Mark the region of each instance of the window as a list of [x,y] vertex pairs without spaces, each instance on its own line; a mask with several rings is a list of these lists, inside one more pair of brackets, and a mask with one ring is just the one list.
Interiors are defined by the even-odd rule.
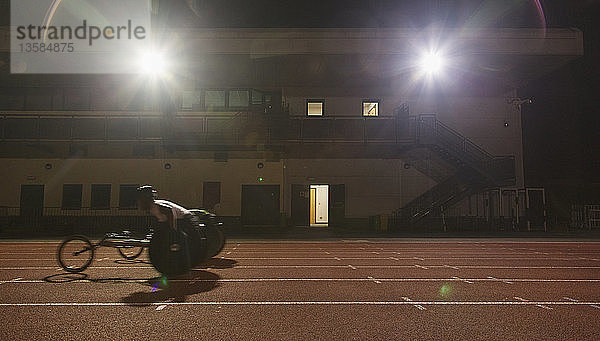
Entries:
[[260,91],[253,89],[252,92],[252,104],[263,104],[263,93]]
[[206,90],[205,93],[205,106],[207,110],[216,109],[221,109],[225,107],[225,91],[223,90]]
[[324,110],[324,101],[320,100],[308,100],[307,103],[307,116],[323,116]]
[[119,200],[119,209],[137,209],[137,188],[140,186],[136,184],[129,184],[127,185],[120,185]]
[[62,205],[62,209],[72,209],[76,210],[81,209],[82,203],[82,184],[64,184],[63,187]]
[[364,100],[362,103],[362,108],[363,116],[379,116],[379,101],[377,100]]
[[182,110],[192,110],[195,106],[200,105],[201,98],[201,94],[199,92],[195,91],[183,91],[182,94],[182,102],[181,106]]
[[91,209],[95,209],[99,210],[106,209],[110,209],[111,193],[111,184],[91,184],[91,200],[90,205]]
[[249,91],[247,90],[230,90],[229,93],[229,107],[232,108],[239,108],[248,107],[249,103]]
[[220,203],[221,193],[221,182],[203,182],[203,208],[210,210],[214,210],[215,206]]

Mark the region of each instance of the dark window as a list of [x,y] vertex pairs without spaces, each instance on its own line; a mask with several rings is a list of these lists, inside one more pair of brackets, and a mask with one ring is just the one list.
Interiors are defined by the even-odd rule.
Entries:
[[181,106],[182,110],[193,110],[201,105],[201,92],[199,91],[183,91],[182,94],[181,102]]
[[108,130],[109,138],[114,139],[136,139],[138,135],[137,133],[138,127],[138,122],[136,118],[110,118],[108,121]]
[[139,144],[133,146],[133,155],[137,157],[146,157],[151,158],[155,156],[155,149],[154,145],[150,144]]
[[111,184],[91,184],[91,200],[90,205],[91,209],[109,209],[111,200]]
[[130,184],[126,185],[120,185],[119,200],[119,209],[136,209],[137,205],[137,188],[140,186],[136,184]]
[[221,182],[203,182],[203,208],[210,210],[214,210],[215,206],[220,203],[221,191]]
[[38,131],[37,126],[37,119],[33,118],[7,118],[5,121],[5,137],[8,139],[34,139],[38,137],[37,135]]
[[225,108],[226,98],[224,90],[206,90],[204,98],[205,98],[205,105],[206,109],[210,111],[210,110],[221,109]]
[[38,216],[42,215],[43,211],[44,195],[44,185],[21,185],[20,206],[20,214],[24,216]]
[[263,92],[256,90],[253,89],[252,92],[252,104],[263,104]]
[[64,184],[63,187],[62,205],[62,209],[81,209],[82,203],[82,184]]
[[64,118],[41,118],[39,121],[39,130],[40,138],[47,139],[69,139],[71,135],[71,128],[72,120]]
[[72,120],[73,126],[73,138],[80,139],[104,139],[105,135],[105,118],[77,118]]
[[228,99],[229,101],[229,105],[227,105],[231,108],[241,108],[248,107],[249,103],[249,91],[247,90],[230,90]]

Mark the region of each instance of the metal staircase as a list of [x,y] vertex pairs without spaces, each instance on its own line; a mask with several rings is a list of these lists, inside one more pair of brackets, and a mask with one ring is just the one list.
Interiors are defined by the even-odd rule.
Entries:
[[[416,161],[411,163],[415,168],[438,182],[435,186],[411,201],[393,213],[392,223],[396,229],[413,226],[425,217],[436,215],[470,195],[494,187],[510,186],[515,184],[515,161],[514,156],[493,156],[461,134],[445,125],[431,115],[424,115],[417,117],[407,117],[408,123],[408,133],[414,144],[413,152],[409,152],[409,157]],[[422,163],[418,156],[423,150],[430,151],[443,162],[436,162],[437,168],[429,167],[427,173],[423,169]],[[445,165],[454,169],[443,172],[439,165]],[[404,106],[397,109],[403,111],[405,118],[408,108]]]

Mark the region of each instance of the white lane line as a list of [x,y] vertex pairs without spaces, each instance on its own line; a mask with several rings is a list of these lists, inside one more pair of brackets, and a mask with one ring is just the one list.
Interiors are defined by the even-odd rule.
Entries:
[[333,258],[337,261],[341,261],[341,259],[337,257],[335,257]]
[[117,302],[52,302],[30,303],[0,303],[0,307],[37,306],[138,306],[158,306],[163,305],[170,306],[237,305],[417,305],[433,305],[478,306],[527,306],[532,305],[536,306],[540,305],[551,306],[599,306],[600,302],[580,302],[558,301],[522,301],[517,301],[215,301],[193,302],[155,302],[141,303],[137,302],[133,303]]
[[495,281],[499,281],[506,284],[513,284],[513,282],[506,280],[500,279],[490,276],[487,277],[487,278]]
[[329,255],[331,253],[326,251],[324,252]]
[[452,279],[464,282],[469,284],[473,284],[474,282],[469,280],[460,278],[455,276],[453,276]]
[[428,267],[417,264],[413,265],[418,268],[424,269],[426,270],[430,269]]
[[19,278],[15,278],[7,281],[0,281],[0,285],[8,283],[16,283],[24,279],[21,277],[17,277]]
[[[438,282],[455,281],[480,282],[495,282],[500,281],[509,284],[514,284],[511,282],[534,283],[559,283],[563,282],[572,283],[599,283],[600,279],[500,279],[492,277],[484,278],[460,278],[455,276],[451,278],[377,278],[376,280],[382,282]],[[207,279],[174,279],[168,281],[170,282],[219,282],[223,283],[230,282],[234,283],[237,282],[361,282],[373,280],[373,276],[366,278],[241,278],[219,279],[215,280]],[[51,283],[54,284],[67,284],[108,282],[133,283],[143,283],[149,281],[146,279],[129,279],[125,278],[116,280],[91,279],[85,278],[63,283]],[[48,284],[49,282],[42,280],[12,280],[0,281],[0,284]]]
[[401,259],[394,257],[390,257],[388,258],[396,261],[399,261]]
[[381,284],[382,282],[376,279],[371,276],[368,276],[368,279],[373,281],[374,282],[378,284]]
[[[593,259],[573,258],[551,258],[541,257],[537,258],[525,257],[515,257],[511,258],[505,257],[428,257],[427,260],[490,260],[513,261],[519,261],[523,260],[532,261],[568,261],[591,260]],[[325,260],[330,259],[329,257],[236,257],[237,260]],[[0,258],[0,261],[56,261],[56,258]],[[389,260],[391,257],[338,257],[342,259],[355,260]],[[399,260],[414,260],[425,261],[425,259],[420,257],[395,257]],[[99,260],[106,260],[110,258],[103,258]],[[227,252],[226,254],[231,254],[231,252]]]
[[[420,304],[415,304],[413,303],[412,305],[420,310],[425,310],[427,309]],[[402,299],[406,302],[413,302],[410,298],[406,297],[402,297]]]
[[[564,297],[562,298],[572,302],[580,302],[577,300],[572,298],[566,297]],[[600,309],[600,306],[599,305],[591,304],[590,303],[590,307],[597,308],[595,309]]]
[[459,270],[459,268],[455,266],[445,265],[443,265],[443,267],[450,268],[457,270]]
[[161,304],[163,305],[160,305],[154,310],[158,311],[162,310],[168,306],[165,304]]
[[[542,304],[535,304],[536,307],[538,307],[549,310],[550,310],[554,309],[546,305]],[[528,302],[530,301],[523,298],[515,296],[514,299],[519,300],[517,301]],[[570,302],[573,303],[577,303],[575,302]]]
[[[581,270],[588,269],[600,269],[600,266],[516,266],[494,265],[487,265],[483,266],[477,265],[459,265],[463,269],[501,269],[518,270],[541,269],[577,269]],[[344,268],[344,265],[241,265],[233,267],[237,269],[259,269],[282,268]],[[360,265],[356,268],[367,269],[393,269],[414,268],[416,265]],[[0,270],[48,270],[53,269],[59,272],[61,268],[50,266],[31,266],[29,267],[0,267]],[[123,270],[124,268],[131,269],[155,269],[150,266],[135,266],[131,265],[121,266],[91,266],[95,269],[116,269]],[[429,268],[445,268],[460,269],[456,266],[442,265],[423,265]],[[193,271],[202,269],[191,269]]]
[[[465,269],[500,269],[519,270],[542,269],[555,269],[553,270],[576,269],[600,269],[600,266],[505,266],[501,265],[495,266],[461,265],[460,268]],[[286,268],[296,269],[297,268],[344,268],[344,265],[242,265],[233,267],[236,269],[263,269]],[[393,269],[414,268],[416,265],[363,265],[356,268],[367,269]],[[52,266],[33,266],[29,267],[0,267],[0,270],[48,270],[52,269],[59,271],[63,269]],[[92,266],[93,269],[116,269],[123,270],[124,268],[131,269],[154,269],[152,266],[132,266],[128,265],[124,266]],[[458,269],[458,267],[453,267],[446,265],[423,265],[429,268],[449,268]],[[195,271],[196,269],[191,270]]]
[[354,266],[349,264],[348,267],[349,267],[354,270],[358,269]]

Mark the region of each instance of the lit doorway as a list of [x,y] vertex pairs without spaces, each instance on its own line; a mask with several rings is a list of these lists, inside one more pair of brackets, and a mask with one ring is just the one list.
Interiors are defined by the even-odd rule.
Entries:
[[327,227],[329,222],[329,185],[310,185],[310,211],[309,219],[311,227]]

